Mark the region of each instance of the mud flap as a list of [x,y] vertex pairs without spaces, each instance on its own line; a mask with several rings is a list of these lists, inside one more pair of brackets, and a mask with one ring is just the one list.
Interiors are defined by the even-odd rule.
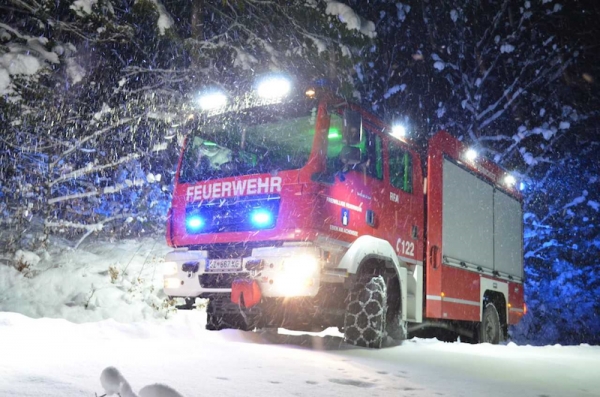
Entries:
[[256,280],[244,279],[237,279],[233,281],[231,293],[231,301],[239,306],[244,308],[248,308],[252,307],[256,305],[261,302],[262,294],[260,288]]

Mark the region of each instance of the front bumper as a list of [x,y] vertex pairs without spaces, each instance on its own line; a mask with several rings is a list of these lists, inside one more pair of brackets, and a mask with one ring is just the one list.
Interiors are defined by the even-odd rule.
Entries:
[[282,246],[276,247],[261,247],[252,249],[251,256],[242,258],[242,268],[230,271],[217,272],[205,270],[209,260],[209,251],[176,250],[167,254],[165,261],[172,265],[171,270],[164,277],[164,292],[170,297],[205,297],[217,293],[231,293],[231,286],[236,279],[248,279],[255,280],[260,288],[262,296],[276,298],[285,297],[314,297],[318,293],[322,266],[321,253],[319,249],[310,243],[287,243]]
[[[249,274],[243,271],[227,272],[206,272],[206,265],[208,258],[208,251],[178,250],[168,253],[165,258],[165,262],[175,264],[173,267],[174,272],[169,271],[164,277],[164,293],[171,297],[207,297],[213,294],[226,294],[231,292],[231,286],[234,278],[245,277]],[[197,263],[196,267],[193,265]]]

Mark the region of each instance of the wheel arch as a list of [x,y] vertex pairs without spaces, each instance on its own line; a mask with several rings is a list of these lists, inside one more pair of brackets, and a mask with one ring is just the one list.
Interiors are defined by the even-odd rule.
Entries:
[[488,303],[492,303],[495,307],[498,313],[501,325],[504,329],[507,325],[508,315],[508,310],[506,297],[501,292],[492,290],[486,290],[483,295],[480,313],[480,319],[482,319],[485,307]]
[[501,281],[484,277],[480,277],[480,321],[482,320],[483,312],[485,305],[489,302],[494,303],[500,317],[501,321],[504,320],[503,324],[507,324],[508,316],[509,288],[508,283]]
[[400,290],[402,320],[406,320],[407,312],[407,269],[405,264],[399,260],[397,254],[392,246],[388,241],[371,236],[366,235],[358,237],[344,255],[339,263],[338,268],[345,269],[356,280],[357,276],[370,274],[377,275],[394,274],[399,280],[398,286]]

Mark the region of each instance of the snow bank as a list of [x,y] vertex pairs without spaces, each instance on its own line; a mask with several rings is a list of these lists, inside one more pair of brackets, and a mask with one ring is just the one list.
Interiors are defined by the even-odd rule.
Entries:
[[43,317],[63,318],[77,323],[110,319],[126,322],[163,318],[173,310],[162,291],[162,264],[164,256],[169,249],[161,238],[153,239],[148,238],[141,240],[127,240],[115,242],[94,242],[90,240],[77,250],[71,248],[71,244],[63,240],[53,239],[47,250],[30,251],[20,250],[13,254],[4,252],[3,257],[14,259],[5,265],[0,263],[0,311],[18,312],[34,318]]

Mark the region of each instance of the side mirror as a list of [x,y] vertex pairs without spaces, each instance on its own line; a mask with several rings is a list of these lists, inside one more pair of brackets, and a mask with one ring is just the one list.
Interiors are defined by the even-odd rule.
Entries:
[[362,116],[360,112],[353,111],[346,108],[343,115],[343,140],[345,144],[350,145],[356,145],[361,142],[362,134]]
[[346,166],[352,166],[361,163],[361,153],[360,148],[351,146],[344,146],[340,152],[339,157],[342,163]]

